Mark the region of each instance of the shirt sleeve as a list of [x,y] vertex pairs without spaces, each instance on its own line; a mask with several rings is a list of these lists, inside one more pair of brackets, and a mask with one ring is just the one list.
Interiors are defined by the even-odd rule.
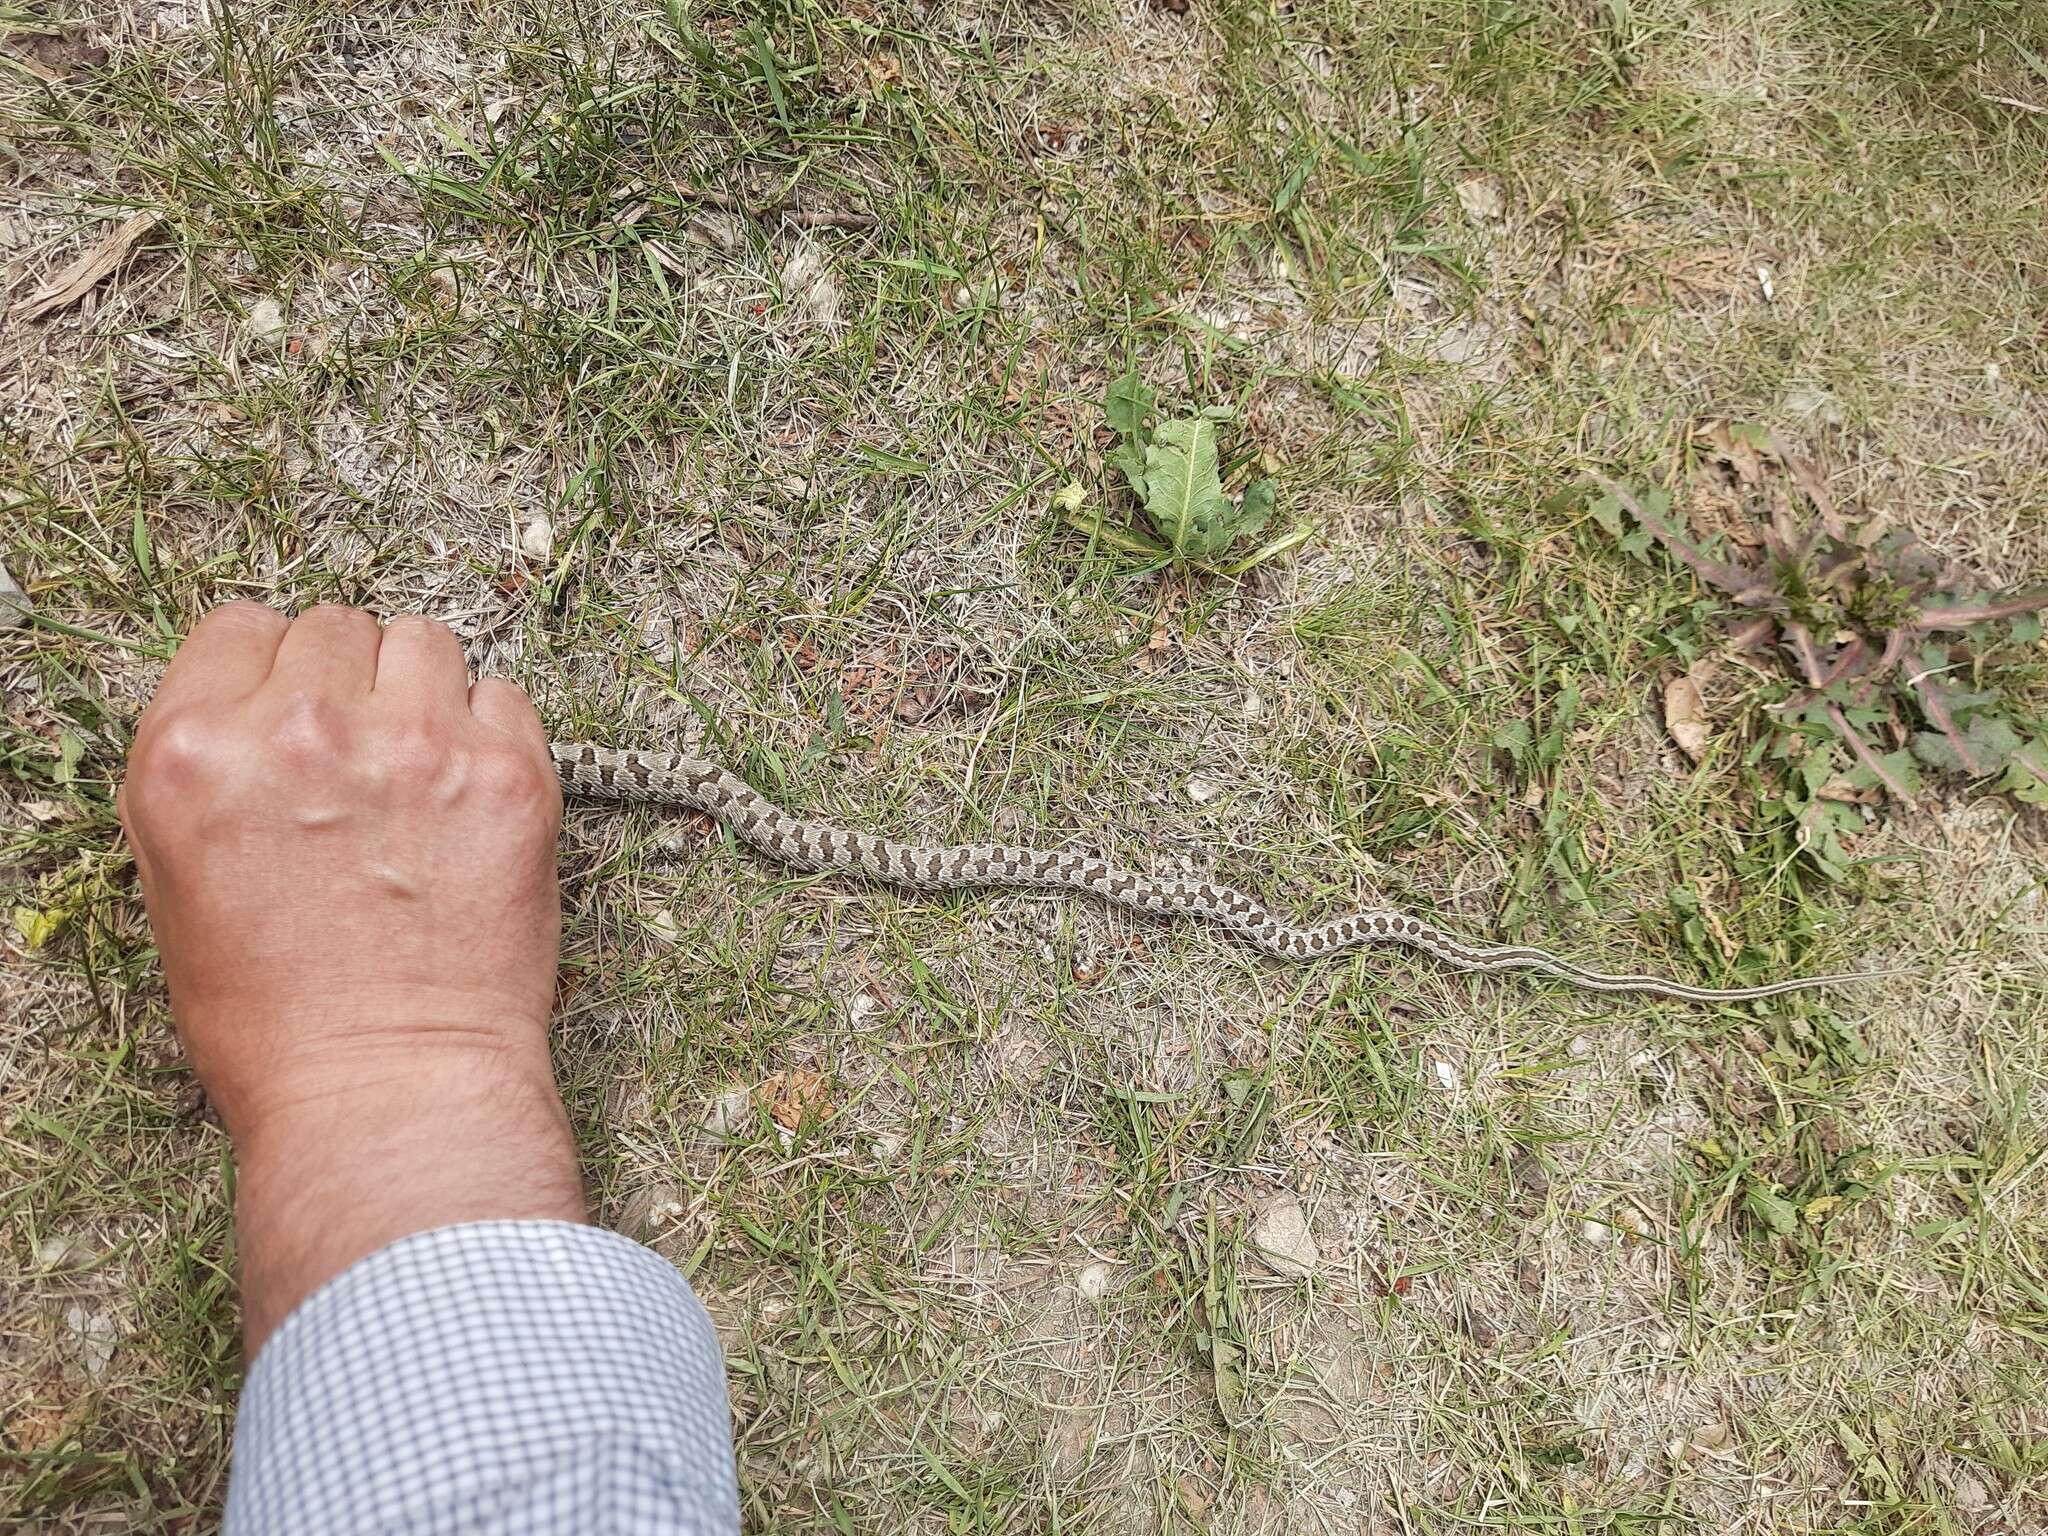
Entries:
[[650,1249],[599,1228],[543,1220],[463,1224],[413,1234],[358,1262],[303,1301],[259,1351],[243,1390],[223,1530],[229,1536],[276,1532],[479,1533],[734,1533],[740,1520],[722,1353],[708,1317],[680,1273]]

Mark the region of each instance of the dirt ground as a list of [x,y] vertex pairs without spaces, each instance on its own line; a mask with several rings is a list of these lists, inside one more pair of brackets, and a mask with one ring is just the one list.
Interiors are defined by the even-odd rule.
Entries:
[[[1584,964],[1733,986],[1794,972],[1885,971],[1883,979],[1737,1008],[1601,997],[1386,951],[1287,967],[1208,932],[1027,892],[918,897],[777,870],[695,817],[578,806],[568,816],[558,1058],[597,1214],[687,1271],[726,1342],[746,1519],[754,1531],[2017,1532],[2048,1530],[2047,836],[2022,782],[1923,766],[1912,795],[1885,794],[1798,704],[1788,656],[1738,647],[1712,586],[1663,548],[1602,525],[1591,476],[1668,490],[1695,527],[1742,544],[1709,444],[1773,433],[1862,527],[1915,535],[1991,594],[2048,584],[2048,15],[2034,0],[1507,4],[1496,0],[1122,0],[1116,4],[321,4],[0,6],[0,555],[37,615],[0,633],[0,1527],[38,1531],[205,1530],[218,1518],[240,1371],[226,1146],[182,1064],[113,805],[129,729],[182,628],[228,596],[433,613],[533,696],[557,738],[695,748],[802,812],[879,832],[1094,849],[1146,870],[1209,869],[1304,917],[1384,902],[1485,942],[1542,943]],[[1272,476],[1276,554],[1197,567],[1150,556],[1101,402],[1134,369],[1173,415],[1214,412],[1230,487]],[[2022,738],[2048,722],[2048,647],[2017,622],[1952,666]],[[1906,705],[1858,721],[1887,754],[1932,728]],[[1677,678],[1699,680],[1697,753],[1672,728]]]

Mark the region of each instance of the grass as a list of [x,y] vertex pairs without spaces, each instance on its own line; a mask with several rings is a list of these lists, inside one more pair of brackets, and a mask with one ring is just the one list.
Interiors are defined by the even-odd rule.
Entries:
[[[1686,573],[1624,557],[1585,512],[1584,472],[1662,478],[1706,416],[1770,424],[1825,462],[1838,501],[1885,513],[2004,587],[2048,572],[2041,323],[2048,39],[2038,7],[1773,0],[1549,7],[1422,0],[1013,7],[404,4],[0,9],[10,307],[129,210],[164,220],[117,274],[52,319],[4,325],[1,556],[52,624],[0,631],[0,868],[23,922],[1,935],[0,1218],[5,1224],[0,1504],[35,1529],[198,1529],[218,1509],[239,1367],[225,1147],[192,1100],[111,805],[128,731],[173,637],[228,595],[436,613],[568,736],[702,744],[796,808],[872,828],[1088,845],[1148,867],[1210,866],[1305,914],[1383,898],[1467,932],[1708,983],[1884,964],[1908,974],[1853,991],[1715,1012],[1452,976],[1395,953],[1282,969],[1207,934],[1008,893],[909,900],[772,869],[687,820],[589,809],[569,821],[559,1060],[598,1212],[689,1270],[727,1344],[748,1523],[763,1530],[1996,1531],[2044,1522],[2043,837],[2038,815],[1952,785],[1867,817],[1842,880],[1804,856],[1767,739],[1783,680],[1728,653]],[[1231,405],[1307,542],[1239,579],[1190,578],[1076,533],[1051,500],[1074,477],[1110,523],[1129,515],[1097,430],[1102,387],[1132,364],[1178,406]],[[1278,1276],[1248,1244],[1255,1213],[1283,1191],[1303,1200],[1322,1254],[1308,1281]],[[1707,656],[1713,751],[1696,769],[1663,737],[1661,685]],[[2014,672],[2036,714],[2048,700],[2038,654]]]

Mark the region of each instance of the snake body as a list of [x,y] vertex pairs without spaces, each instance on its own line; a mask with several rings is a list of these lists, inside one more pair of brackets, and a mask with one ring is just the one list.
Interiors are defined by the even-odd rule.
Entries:
[[886,884],[925,891],[980,887],[1023,887],[1079,891],[1160,918],[1194,917],[1222,926],[1271,956],[1293,960],[1312,959],[1366,945],[1395,944],[1416,949],[1455,969],[1480,972],[1534,970],[1587,991],[1649,993],[1683,1001],[1713,1003],[1755,1000],[1864,978],[1851,975],[1816,976],[1728,989],[1696,987],[1658,977],[1591,971],[1538,947],[1472,945],[1413,915],[1386,909],[1366,910],[1308,927],[1293,925],[1241,890],[1200,878],[1161,878],[1132,873],[1095,856],[997,844],[931,845],[908,843],[795,817],[736,775],[712,762],[680,754],[606,748],[586,743],[556,743],[550,749],[565,792],[576,797],[685,807],[709,814],[767,857],[804,871],[857,873]]

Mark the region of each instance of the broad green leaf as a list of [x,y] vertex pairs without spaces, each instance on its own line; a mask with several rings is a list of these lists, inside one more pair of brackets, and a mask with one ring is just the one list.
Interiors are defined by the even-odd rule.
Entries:
[[1508,720],[1497,729],[1490,740],[1494,747],[1508,752],[1518,760],[1530,751],[1534,741],[1533,734],[1527,721],[1518,718]]
[[61,729],[59,735],[59,759],[52,776],[54,782],[60,785],[70,784],[76,780],[76,771],[84,756],[85,742],[69,729]]
[[1146,507],[1153,524],[1179,556],[1199,558],[1220,552],[1232,540],[1231,505],[1222,492],[1214,427],[1209,421],[1198,418],[1162,423],[1146,450]]
[[2005,776],[1997,787],[2000,792],[2009,793],[2025,804],[2048,808],[2048,739],[2035,738],[2012,754]]
[[1106,421],[1117,433],[1128,441],[1136,440],[1142,449],[1145,433],[1145,422],[1153,411],[1156,396],[1134,370],[1111,382],[1106,391],[1103,408]]
[[1108,462],[1123,473],[1134,493],[1142,502],[1146,496],[1146,471],[1144,450],[1134,441],[1127,441],[1109,454]]
[[1763,1221],[1776,1233],[1789,1236],[1797,1233],[1799,1225],[1798,1208],[1782,1197],[1758,1184],[1752,1184],[1745,1193],[1744,1203],[1751,1213]]
[[1234,536],[1245,538],[1255,537],[1270,519],[1275,505],[1275,488],[1270,478],[1263,478],[1248,485],[1243,494],[1234,529]]
[[1954,772],[1988,774],[2003,769],[2022,746],[2022,739],[2005,721],[1989,714],[1980,713],[1972,717],[1961,730],[1961,748],[1943,731],[1924,731],[1916,733],[1912,741],[1913,754],[1932,767]]
[[1617,538],[1624,536],[1627,531],[1621,504],[1612,494],[1603,492],[1592,499],[1588,505],[1588,513],[1606,532]]

